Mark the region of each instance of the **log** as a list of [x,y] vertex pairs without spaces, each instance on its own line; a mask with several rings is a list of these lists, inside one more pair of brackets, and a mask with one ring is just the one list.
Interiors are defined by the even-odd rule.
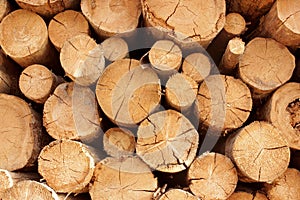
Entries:
[[229,136],[226,142],[225,154],[230,157],[237,167],[239,175],[239,180],[245,182],[266,182],[270,183],[283,174],[289,165],[290,157],[290,152],[285,139],[279,130],[268,122],[259,121],[255,121],[241,129],[235,133]]
[[217,65],[219,65],[220,61],[228,43],[230,40],[243,34],[246,30],[246,24],[245,20],[240,14],[236,13],[230,13],[226,15],[225,19],[225,23],[224,27],[221,32],[217,35],[208,47],[207,50]]
[[300,150],[300,90],[300,83],[291,82],[285,84],[274,92],[268,102],[264,105],[262,110],[258,114],[261,119],[267,120],[280,130],[283,137],[287,140],[289,147]]
[[198,145],[199,134],[187,118],[177,111],[171,110],[166,110],[155,113],[146,118],[140,125],[137,132],[137,141],[136,152],[142,159],[146,163],[152,168],[159,171],[171,173],[182,171],[188,168],[194,159],[195,158]]
[[101,44],[104,52],[104,56],[108,61],[113,62],[119,59],[122,59],[128,57],[129,53],[128,45],[126,41],[120,37],[114,36],[116,37],[111,37],[104,40]]
[[26,180],[27,181],[22,181],[17,183],[16,185],[9,189],[5,191],[5,193],[2,199],[3,200],[30,200],[34,199],[55,200],[59,200],[57,195],[54,190],[47,186],[46,184],[40,183],[36,181]]
[[191,53],[193,54],[189,54],[184,60],[182,64],[182,73],[192,78],[196,83],[200,84],[210,73],[212,66],[212,62],[211,58],[204,54],[200,53]]
[[233,74],[234,70],[237,66],[240,60],[240,58],[243,54],[245,50],[245,43],[240,38],[236,37],[237,38],[234,38],[229,41],[223,56],[218,67],[220,71],[220,73],[225,74]]
[[199,200],[198,197],[197,197],[186,191],[179,189],[171,189],[169,190],[160,197],[159,200],[179,200],[177,199],[184,200]]
[[182,43],[185,43],[185,47],[190,43],[197,42],[205,48],[221,30],[224,26],[225,22],[225,0],[218,0],[213,2],[209,2],[204,0],[198,1],[170,1],[162,2],[158,0],[142,0],[142,8],[144,20],[144,24],[148,27],[153,27],[158,30],[166,32],[169,36]]
[[189,168],[187,177],[190,183],[189,187],[192,193],[200,198],[200,199],[205,200],[215,199],[226,200],[234,191],[236,187],[238,180],[237,172],[233,164],[229,158],[221,154],[215,153],[205,153],[195,159]]
[[79,7],[80,1],[81,0],[50,0],[52,1],[46,0],[16,0],[17,4],[22,8],[25,9],[38,13],[38,14],[43,16],[49,18],[60,12],[61,12],[67,9],[75,9]]
[[166,101],[171,107],[180,112],[185,113],[189,111],[192,107],[197,95],[198,85],[193,79],[185,75],[180,73],[176,73],[170,77],[166,84],[166,89],[165,95]]
[[88,22],[82,14],[82,13],[75,11],[71,10],[67,10],[59,13],[52,18],[48,26],[48,30],[49,38],[52,43],[58,51],[60,51],[64,43],[64,42],[73,37],[80,34],[90,34],[90,31]]
[[285,173],[269,184],[267,183],[264,184],[264,190],[267,194],[267,197],[271,200],[285,200],[294,199],[292,200],[300,199],[300,172],[297,170],[292,168],[288,168],[285,172]]
[[12,63],[10,59],[8,58],[0,51],[0,93],[5,93],[10,94],[17,95],[20,93],[18,85],[18,81],[20,73],[20,68],[13,63]]
[[245,200],[270,200],[266,197],[267,196],[259,192],[251,193],[246,192],[242,191],[236,191],[238,192],[234,192],[227,200],[242,200],[240,199]]
[[253,34],[257,36],[266,37],[270,37],[274,39],[284,45],[295,49],[300,47],[300,27],[296,24],[300,19],[300,0],[276,0],[271,9],[266,16],[264,16],[258,28]]
[[143,120],[151,113],[158,108],[161,97],[161,88],[159,79],[155,72],[150,68],[145,68],[140,65],[139,61],[132,59],[120,59],[107,66],[97,83],[96,90],[96,94],[99,105],[108,118],[117,125],[124,126],[134,126]]
[[58,196],[59,200],[91,200],[91,198],[89,194],[88,193],[76,194],[63,194],[62,193],[58,194]]
[[90,193],[92,200],[117,199],[132,199],[147,200],[151,200],[154,193],[158,186],[157,180],[152,173],[149,167],[138,158],[139,157],[129,156],[130,157],[116,158],[108,157],[97,164],[95,170],[93,180],[89,193]]
[[85,141],[90,141],[98,137],[101,129],[99,114],[96,100],[95,95],[90,88],[77,85],[72,82],[70,83],[63,83],[58,86],[57,87],[54,92],[47,100],[44,105],[43,116],[43,124],[47,131],[50,136],[57,140],[64,139],[71,139]]
[[60,53],[60,61],[63,68],[67,76],[77,83],[84,86],[88,86],[96,82],[101,74],[104,68],[105,64],[105,60],[103,55],[103,51],[99,45],[95,42],[93,38],[85,34],[81,34],[73,37],[66,41],[63,46]]
[[238,128],[242,126],[249,116],[252,108],[252,103],[251,94],[249,88],[240,80],[230,76],[218,75],[211,75],[213,76],[208,76],[200,86],[198,92],[197,98],[195,106],[195,112],[198,117],[199,115],[200,124],[200,128],[204,130],[212,130],[216,135],[225,134]]
[[149,60],[153,68],[157,73],[162,81],[163,85],[167,81],[170,76],[178,72],[179,69],[181,65],[182,57],[182,52],[178,45],[177,45],[173,42],[169,40],[159,40],[154,43],[149,52]]
[[6,190],[15,186],[18,182],[26,180],[34,180],[38,181],[40,178],[40,176],[36,173],[29,173],[15,172],[11,172],[7,170],[1,169],[0,170],[0,184],[1,182],[0,189],[0,199],[2,198]]
[[120,1],[110,0],[109,1],[103,0],[81,0],[81,9],[83,14],[87,19],[97,34],[101,38],[107,38],[115,35],[129,32],[134,30],[138,27],[139,19],[141,12],[141,6],[139,0],[134,0],[128,1],[124,0]]
[[35,13],[26,10],[20,9],[8,14],[2,21],[0,25],[0,44],[5,54],[9,56],[16,62],[24,68],[30,65],[35,64],[43,64],[47,66],[52,66],[51,63],[53,63],[55,59],[55,54],[54,50],[50,44],[48,37],[47,27],[44,21],[40,16]]
[[61,193],[76,193],[87,192],[86,187],[90,181],[93,175],[96,159],[90,151],[87,146],[79,142],[70,140],[57,140],[52,142],[41,150],[38,160],[38,171],[39,173],[51,188],[53,188],[56,192]]
[[12,10],[12,8],[9,2],[7,1],[9,0],[2,0],[0,3],[0,23],[4,17]]
[[0,94],[0,107],[2,119],[0,125],[0,133],[1,131],[0,140],[0,161],[0,168],[12,171],[24,168],[33,166],[35,162],[41,148],[42,129],[41,124],[41,120],[38,114],[23,100],[15,96],[4,94]]
[[108,155],[118,158],[124,156],[128,155],[132,155],[134,153],[136,144],[135,137],[131,131],[127,129],[123,128],[119,128],[117,127],[115,128],[111,128],[104,133],[103,139],[104,149]]
[[19,86],[22,93],[29,99],[37,103],[43,104],[58,85],[63,82],[64,82],[63,78],[57,76],[53,73],[46,67],[42,65],[36,64],[29,66],[23,70],[19,80]]
[[[241,57],[238,68],[240,78],[252,89],[252,95],[254,99],[261,99],[266,97],[273,91],[282,85],[290,79],[292,75],[293,71],[295,67],[295,59],[294,57],[285,46],[281,44],[270,38],[255,38],[246,45],[244,53]],[[258,48],[261,51],[257,51]],[[284,68],[281,66],[285,66]]]
[[254,0],[247,1],[241,0],[226,0],[228,11],[229,12],[236,12],[241,14],[246,20],[247,21],[255,23],[256,22],[271,9],[272,6],[275,1],[276,0],[258,0],[260,1]]

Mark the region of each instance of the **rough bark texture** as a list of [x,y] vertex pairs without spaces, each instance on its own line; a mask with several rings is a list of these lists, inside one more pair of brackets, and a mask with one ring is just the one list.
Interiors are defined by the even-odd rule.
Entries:
[[294,57],[285,46],[281,44],[270,38],[255,38],[246,45],[244,54],[241,57],[239,64],[239,75],[242,80],[251,87],[252,91],[253,98],[256,99],[264,98],[265,97],[274,90],[286,82],[291,78],[293,71],[295,67],[295,59]]
[[23,100],[15,96],[4,94],[0,94],[0,109],[1,113],[0,134],[0,161],[0,168],[12,171],[32,166],[38,156],[39,152],[41,148],[41,139],[42,133],[41,120],[37,113]]
[[159,200],[180,200],[178,199],[183,200],[199,200],[198,197],[197,197],[186,191],[179,189],[171,189],[169,190],[160,197]]
[[36,64],[29,66],[23,70],[21,76],[20,74],[19,82],[19,86],[22,93],[29,99],[37,103],[43,104],[58,85],[64,81],[62,77],[59,77],[52,73],[49,69],[42,65]]
[[159,106],[161,95],[161,90],[159,78],[151,68],[143,68],[137,60],[131,59],[122,59],[116,61],[108,66],[104,71],[102,75],[99,79],[96,88],[96,93],[99,105],[109,119],[118,125],[129,126],[134,126],[143,120]]
[[9,4],[8,0],[2,0],[0,3],[0,23],[2,20],[11,10],[12,9],[10,4]]
[[257,21],[270,10],[275,0],[246,0],[248,1],[242,0],[226,0],[227,5],[229,13],[230,12],[235,12],[239,13],[246,18],[247,21],[255,22]]
[[230,159],[225,156],[221,154],[213,153],[206,153],[196,158],[191,165],[188,171],[188,175],[187,176],[190,184],[189,187],[193,194],[194,194],[203,200],[208,200],[215,199],[226,200],[234,191],[236,187],[238,180],[237,172],[233,164]]
[[242,191],[236,191],[238,192],[234,192],[227,200],[270,200],[266,197],[267,196],[263,194],[258,192],[252,193],[250,193]]
[[105,60],[103,55],[103,51],[100,45],[97,45],[93,38],[92,38],[86,34],[81,34],[73,37],[66,41],[63,46],[60,53],[60,61],[63,68],[67,76],[71,78],[75,82],[81,85],[86,86],[90,85],[96,82],[103,71],[105,64]]
[[184,60],[182,64],[182,73],[190,77],[196,82],[199,84],[209,75],[212,67],[212,62],[213,62],[210,57],[201,53],[191,53],[193,54],[189,54]]
[[[199,42],[203,47],[207,47],[211,41],[221,30],[224,26],[225,22],[225,0],[219,0],[212,2],[203,0],[197,1],[184,1],[178,0],[164,1],[164,2],[157,0],[142,0],[142,9],[144,18],[144,22],[146,26],[150,26],[163,31],[178,41],[184,43]],[[193,20],[186,20],[191,19]]]
[[55,141],[44,147],[41,152],[38,159],[38,171],[46,181],[48,185],[52,188],[57,192],[62,193],[76,193],[85,192],[87,188],[86,187],[90,181],[92,177],[94,170],[95,164],[95,160],[87,147],[83,144],[79,142],[68,140],[64,140],[60,141]]
[[180,113],[173,110],[166,110],[151,115],[140,124],[137,134],[138,136],[136,149],[137,153],[142,159],[145,162],[152,168],[159,171],[172,173],[184,170],[188,168],[195,157],[198,145],[198,133],[188,119]]
[[16,184],[11,188],[5,191],[4,195],[1,200],[30,200],[34,199],[53,200],[59,200],[57,195],[54,190],[49,187],[45,184],[34,181],[29,180],[25,180],[20,182]]
[[65,11],[60,13],[54,16],[50,22],[48,28],[49,38],[52,43],[58,51],[60,51],[64,43],[69,39],[77,35],[82,34],[90,34],[90,31],[88,22],[82,14],[82,13],[75,11],[71,10],[67,10]]
[[128,46],[125,40],[119,37],[111,37],[107,39],[106,39],[101,43],[104,53],[104,57],[108,60],[112,62],[113,62],[119,59],[122,59],[128,56],[129,52]]
[[180,68],[182,59],[182,52],[178,45],[177,45],[173,42],[169,40],[160,40],[156,42],[155,42],[151,48],[149,52],[149,60],[153,68],[158,74],[163,83],[167,83],[166,82],[171,75],[177,73],[179,68]]
[[53,61],[54,55],[54,50],[51,46],[48,38],[48,34],[47,27],[44,21],[40,16],[35,13],[26,10],[20,9],[8,14],[2,21],[0,25],[0,44],[5,54],[9,56],[20,65],[23,67],[26,67],[33,64],[43,64],[47,65]]
[[249,116],[252,108],[252,103],[251,94],[249,88],[240,80],[234,78],[230,76],[218,75],[213,75],[206,78],[200,86],[198,92],[196,104],[195,109],[196,114],[199,116],[200,122],[201,127],[206,130],[209,129],[214,130],[218,136],[221,132],[225,134],[229,131],[236,129],[242,126]]
[[16,1],[21,8],[25,9],[30,10],[37,13],[41,15],[49,18],[58,13],[63,11],[67,9],[75,9],[79,7],[80,0],[33,0],[16,0]]
[[242,40],[242,39],[235,37],[237,38],[234,38],[229,41],[223,56],[219,65],[219,67],[220,73],[225,74],[233,74],[233,71],[237,66],[239,62],[240,58],[244,52],[245,48],[245,44]]
[[110,129],[106,131],[103,137],[104,149],[107,153],[109,155],[118,158],[127,155],[131,155],[134,153],[136,144],[135,138],[133,134],[130,130],[123,128],[110,128]]
[[43,123],[49,135],[56,139],[73,139],[85,141],[90,141],[98,137],[101,129],[98,109],[96,100],[95,95],[90,88],[77,85],[73,83],[63,83],[58,86],[55,90],[53,94],[47,100],[44,105],[43,116]]
[[167,103],[173,108],[179,111],[180,112],[184,112],[189,111],[193,104],[196,99],[198,87],[198,84],[191,78],[185,75],[180,73],[175,73],[177,74],[172,75],[167,82],[166,87],[166,91],[165,95]]
[[0,92],[3,93],[11,94],[16,95],[20,93],[18,85],[18,81],[20,72],[20,68],[13,63],[1,52],[0,53]]
[[130,157],[117,158],[113,158],[109,157],[103,160],[96,165],[95,171],[90,191],[89,192],[93,200],[108,200],[112,199],[125,200],[151,200],[154,193],[158,186],[157,180],[152,173],[149,167],[144,163],[137,157],[129,156]]
[[98,36],[102,38],[106,38],[117,34],[129,32],[134,30],[138,26],[139,18],[141,11],[140,0],[133,0],[129,1],[125,0],[82,0],[81,3],[81,8],[82,12],[88,20],[91,25],[94,29]]
[[271,97],[259,113],[259,117],[270,122],[281,131],[282,136],[287,140],[289,147],[300,150],[300,107],[299,103],[300,95],[300,83],[292,82],[287,83],[274,92]]
[[267,15],[263,17],[256,33],[258,35],[264,37],[269,37],[273,38],[284,45],[294,48],[300,47],[300,27],[298,23],[300,19],[300,0],[277,0],[274,4],[271,9]]
[[264,185],[264,189],[267,193],[267,197],[271,200],[295,200],[300,199],[300,173],[297,169],[288,168],[285,172],[285,173],[269,184],[265,183]]
[[290,158],[290,152],[286,140],[282,136],[280,131],[272,125],[266,122],[254,121],[249,125],[241,129],[235,133],[229,136],[226,143],[225,153],[229,156],[236,165],[239,173],[239,180],[246,182],[271,182],[283,174],[287,168],[289,164]]

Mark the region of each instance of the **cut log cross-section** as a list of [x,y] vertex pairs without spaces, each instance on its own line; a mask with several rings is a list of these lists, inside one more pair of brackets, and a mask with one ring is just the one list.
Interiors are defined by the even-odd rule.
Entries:
[[117,125],[128,126],[134,126],[143,120],[159,106],[161,95],[161,90],[160,81],[156,73],[150,68],[143,68],[137,60],[131,59],[122,59],[114,62],[107,67],[99,79],[96,88],[96,94],[100,106],[109,119]]
[[11,5],[10,5],[8,0],[2,0],[0,3],[0,23],[2,19],[10,12],[12,8],[11,9]]
[[80,0],[33,0],[16,0],[16,1],[21,8],[25,9],[30,10],[48,18],[52,17],[54,15],[67,9],[75,9],[79,7]]
[[175,37],[176,40],[182,43],[185,47],[190,43],[195,42],[199,42],[202,46],[206,48],[213,39],[221,30],[224,26],[225,22],[225,0],[218,0],[211,2],[205,0],[195,1],[170,1],[162,2],[159,0],[142,0],[142,8],[144,20],[146,26],[154,27],[159,30],[162,30],[168,33],[171,37]]
[[186,191],[179,189],[171,189],[169,190],[160,197],[159,200],[180,200],[178,199],[183,200],[199,200],[198,197],[197,197]]
[[110,128],[110,129],[106,131],[103,137],[104,150],[111,156],[114,157],[118,157],[116,158],[126,155],[131,155],[135,151],[136,141],[135,143],[135,138],[132,132],[127,129],[123,128]]
[[281,131],[282,135],[285,137],[288,142],[289,147],[300,150],[300,83],[292,82],[287,83],[274,92],[271,97],[260,112],[260,116],[261,118],[270,122]]
[[152,197],[158,186],[157,180],[152,173],[150,168],[143,162],[137,157],[129,156],[130,157],[116,158],[109,157],[99,162],[96,166],[93,179],[89,193],[90,193],[92,200],[107,199],[135,199],[148,200],[152,199]]
[[16,185],[6,191],[1,199],[4,200],[30,200],[34,199],[53,200],[59,200],[58,196],[55,191],[45,184],[30,180],[27,180],[19,182]]
[[42,18],[37,14],[23,9],[19,9],[8,14],[2,21],[0,27],[0,43],[2,48],[4,52],[20,65],[23,67],[26,67],[33,64],[43,64],[47,66],[52,66],[51,64],[55,58],[55,49],[50,46],[50,42],[48,38],[48,33],[46,24]]
[[141,13],[141,8],[139,0],[129,0],[131,1],[123,0],[92,0],[94,1],[86,0],[81,0],[81,8],[82,12],[88,20],[91,25],[94,29],[98,36],[102,38],[106,38],[118,34],[129,32],[134,30],[138,25],[139,21],[139,17]]
[[177,73],[170,77],[168,81],[167,80],[166,88],[165,97],[168,104],[173,108],[180,112],[184,113],[189,111],[193,104],[196,99],[198,87],[198,84],[191,78],[183,74]]
[[245,48],[245,44],[242,40],[242,39],[235,37],[237,38],[234,38],[229,41],[225,51],[218,67],[219,67],[220,73],[225,74],[233,74],[234,71],[233,71],[237,66],[239,62],[241,56],[244,52]]
[[300,28],[298,22],[300,19],[300,0],[276,0],[271,9],[267,15],[262,19],[260,24],[258,28],[255,32],[255,34],[264,37],[270,37],[281,43],[286,46],[293,48],[297,48],[300,47]]
[[65,41],[79,34],[88,34],[90,33],[89,26],[88,22],[83,15],[79,12],[71,10],[67,10],[67,11],[62,12],[53,17],[49,24],[48,28],[49,38],[52,43],[58,51],[60,51]]
[[198,145],[198,133],[189,120],[180,113],[173,110],[168,110],[152,114],[142,122],[138,129],[137,136],[137,141],[136,152],[142,159],[145,162],[152,168],[159,171],[172,173],[181,171],[187,169],[195,157]]
[[23,70],[19,80],[19,86],[22,93],[29,99],[34,101],[34,102],[43,104],[52,93],[56,87],[58,85],[64,81],[62,77],[59,77],[52,73],[49,69],[42,65],[36,64],[29,66]]
[[85,141],[89,141],[98,137],[100,132],[100,120],[95,95],[90,88],[77,85],[73,83],[61,83],[55,90],[53,95],[48,98],[44,105],[43,116],[43,123],[49,135],[58,140],[63,139],[72,139]]
[[177,46],[174,42],[167,40],[160,40],[156,42],[155,42],[151,48],[149,52],[149,60],[153,68],[158,74],[163,83],[167,83],[166,82],[171,75],[177,73],[181,65],[182,57],[182,52],[178,45]]
[[271,183],[265,183],[264,186],[263,190],[267,193],[267,197],[271,200],[293,200],[300,199],[300,172],[297,170],[292,168],[288,168],[284,173],[284,174],[277,178],[276,180]]
[[0,168],[12,171],[32,166],[35,162],[41,148],[41,139],[42,135],[41,119],[35,111],[23,100],[17,97],[10,95],[4,94],[0,94],[0,108],[1,114],[0,133],[0,161]]
[[119,59],[122,59],[128,56],[129,52],[128,45],[125,40],[119,37],[112,37],[105,39],[101,44],[103,49],[104,55],[105,58],[110,61],[113,62]]
[[103,70],[105,65],[105,61],[102,50],[101,46],[96,43],[93,38],[92,38],[86,34],[81,34],[73,37],[66,41],[63,46],[60,53],[60,60],[62,67],[65,71],[66,75],[72,79],[75,82],[81,85],[86,86],[90,85],[96,82],[101,74]]
[[209,75],[212,67],[212,62],[213,62],[209,56],[201,53],[192,53],[185,58],[182,64],[182,73],[190,77],[196,82],[199,84]]
[[75,193],[86,192],[86,187],[90,181],[92,177],[94,170],[96,159],[89,150],[87,146],[79,142],[68,140],[63,140],[59,141],[57,140],[44,147],[41,152],[38,159],[38,171],[41,176],[46,180],[47,184],[57,192],[64,193]]
[[242,126],[244,122],[249,118],[250,112],[252,108],[252,103],[251,94],[249,88],[240,80],[234,78],[230,76],[218,75],[213,75],[207,77],[200,86],[198,92],[195,110],[196,114],[199,116],[201,128],[207,130],[210,128],[218,134],[222,133],[226,134],[228,132],[236,129]]
[[[260,99],[265,97],[274,90],[286,82],[291,78],[293,71],[295,67],[295,58],[284,45],[281,44],[270,38],[255,38],[246,45],[244,54],[240,58],[238,69],[240,78],[252,89],[252,95],[254,99]],[[256,50],[260,48],[260,51]],[[281,66],[285,66],[284,68]]]
[[188,179],[190,183],[189,187],[193,194],[194,194],[203,200],[220,199],[224,200],[228,198],[234,191],[236,187],[238,180],[237,172],[233,164],[229,158],[221,154],[213,153],[206,153],[196,158],[191,165],[188,171]]
[[271,182],[283,174],[289,165],[290,157],[290,151],[287,143],[284,137],[283,138],[280,131],[272,125],[267,122],[254,121],[249,125],[230,135],[226,142],[225,152],[232,160],[236,164],[239,174],[239,180],[246,182]]

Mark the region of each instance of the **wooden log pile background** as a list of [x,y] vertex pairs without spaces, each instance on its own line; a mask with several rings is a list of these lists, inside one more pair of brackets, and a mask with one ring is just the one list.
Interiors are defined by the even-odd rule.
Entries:
[[300,200],[300,0],[165,0],[0,0],[0,200],[9,200],[175,200]]

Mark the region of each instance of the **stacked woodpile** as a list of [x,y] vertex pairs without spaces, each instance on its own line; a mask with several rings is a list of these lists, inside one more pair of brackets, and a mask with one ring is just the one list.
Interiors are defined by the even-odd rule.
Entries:
[[181,0],[175,1],[140,0],[0,0],[0,200],[28,200],[32,199],[55,200],[233,200],[300,200],[300,0],[264,0],[258,1],[226,0]]

